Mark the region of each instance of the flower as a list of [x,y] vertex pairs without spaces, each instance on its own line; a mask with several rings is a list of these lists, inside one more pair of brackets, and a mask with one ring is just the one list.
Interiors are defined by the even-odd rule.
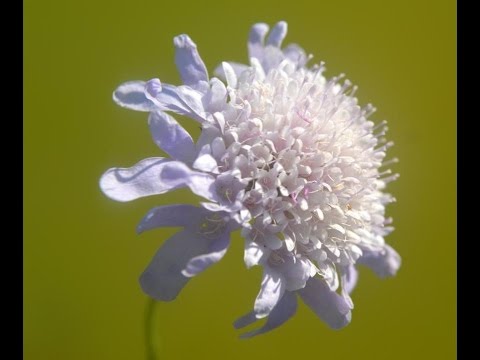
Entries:
[[[171,158],[148,158],[129,168],[111,168],[101,177],[100,188],[113,200],[128,201],[185,187],[205,199],[198,207],[191,205],[174,205],[155,208],[146,215],[138,227],[139,232],[165,226],[179,226],[184,228],[165,242],[140,278],[142,289],[154,299],[169,301],[174,299],[189,279],[220,260],[227,251],[231,232],[240,229],[245,241],[244,261],[247,267],[263,266],[262,283],[252,311],[235,321],[235,328],[242,328],[262,318],[267,318],[263,327],[242,335],[247,338],[275,329],[295,314],[298,296],[330,327],[337,329],[350,323],[353,304],[350,294],[357,283],[356,263],[369,266],[381,277],[394,275],[400,266],[400,256],[383,240],[392,230],[390,218],[385,218],[385,206],[395,199],[384,191],[386,184],[399,176],[381,168],[397,160],[383,161],[392,142],[385,143],[386,122],[375,124],[367,119],[375,110],[370,104],[361,109],[354,96],[356,89],[348,80],[341,82],[343,75],[326,80],[324,63],[307,66],[311,58],[296,44],[281,47],[287,32],[287,24],[279,21],[270,32],[267,24],[255,24],[251,30],[248,45],[250,64],[224,62],[214,71],[218,77],[210,78],[194,43],[186,34],[175,37],[175,61],[183,81],[181,86],[165,85],[158,79],[128,82],[119,86],[112,95],[116,103],[130,109],[149,112],[148,122],[155,142]],[[202,131],[197,141],[172,117],[171,113],[187,116],[200,124]]]

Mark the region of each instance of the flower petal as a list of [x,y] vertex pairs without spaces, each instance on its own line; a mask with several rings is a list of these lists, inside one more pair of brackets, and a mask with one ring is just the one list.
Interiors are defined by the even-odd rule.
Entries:
[[[238,79],[243,72],[249,68],[247,65],[239,63],[233,62],[229,62],[227,63],[231,66]],[[221,79],[226,81],[226,78],[222,63],[216,67],[214,71],[214,75],[219,77]]]
[[155,107],[154,103],[146,97],[144,89],[145,89],[145,81],[131,81],[121,84],[113,93],[113,99],[119,106],[130,109],[138,111],[143,111],[147,112],[152,111]]
[[262,245],[250,240],[246,239],[245,240],[244,261],[247,267],[250,268],[261,263],[263,259],[267,258],[271,251],[271,250]]
[[345,301],[343,297],[332,291],[324,281],[318,278],[311,278],[303,289],[298,290],[298,294],[302,297],[303,301],[314,311],[317,316],[328,324],[332,329],[339,329],[347,325],[351,320],[351,311],[349,306]]
[[168,84],[163,84],[160,88],[159,86],[160,80],[155,78],[148,81],[145,86],[145,96],[155,104],[159,111],[171,111],[181,115],[187,116],[201,123],[205,121],[205,113],[202,101],[203,94],[200,92],[187,86],[175,86]]
[[[350,309],[354,309],[354,305],[352,300],[350,296],[350,292],[352,284],[352,279],[354,283],[355,281],[356,283],[356,271],[353,265],[349,265],[345,267],[341,267],[340,271],[341,275],[341,295],[347,304],[349,305]],[[353,273],[355,278],[353,280],[351,277]],[[355,286],[355,284],[352,285]]]
[[401,258],[399,254],[390,246],[385,244],[384,248],[379,251],[363,250],[363,255],[357,261],[359,264],[363,264],[371,268],[379,277],[383,278],[395,275],[401,265]]
[[171,161],[163,167],[160,177],[161,182],[170,188],[175,189],[184,186],[188,186],[192,192],[209,200],[217,201],[218,197],[216,193],[214,183],[216,182],[214,177],[204,173],[191,170],[189,167],[182,163],[177,161]]
[[200,150],[197,157],[194,162],[192,166],[195,169],[205,172],[209,172],[218,173],[218,168],[217,161],[212,157],[211,153],[212,153],[210,144],[205,144]]
[[354,289],[357,283],[358,279],[358,271],[355,267],[354,265],[350,265],[344,268],[345,276],[344,282],[342,285],[347,293],[350,294]]
[[199,222],[204,215],[204,210],[196,206],[185,204],[177,204],[175,205],[160,206],[152,209],[147,213],[137,226],[137,233],[141,233],[148,230],[161,227],[188,227]]
[[270,313],[264,326],[258,329],[245,333],[240,336],[242,338],[249,338],[261,334],[268,332],[282,325],[288,320],[296,313],[297,307],[297,301],[295,293],[293,292],[286,291],[284,295]]
[[208,253],[197,256],[190,260],[187,264],[185,268],[181,274],[187,277],[192,277],[202,272],[215,263],[221,260],[226,253],[230,242],[230,233],[226,233],[218,239],[214,241],[208,249]]
[[210,86],[208,91],[202,100],[204,107],[209,113],[213,113],[221,111],[225,108],[227,101],[227,90],[223,82],[218,79],[214,77],[210,81]]
[[152,135],[155,142],[159,147],[173,158],[185,162],[191,162],[195,155],[195,146],[191,136],[173,117],[163,112],[157,111],[149,113],[149,124]]
[[176,49],[175,62],[185,85],[193,85],[201,81],[208,81],[208,73],[205,65],[198,52],[196,44],[192,41],[188,35],[182,34],[174,38],[174,45]]
[[191,259],[207,252],[211,241],[186,229],[177,233],[167,240],[157,252],[150,263],[140,277],[140,283],[144,292],[156,300],[169,301],[174,300],[190,278],[183,276],[182,271]]
[[107,196],[114,200],[124,202],[151,195],[161,194],[178,187],[186,185],[180,183],[175,187],[160,181],[159,175],[162,170],[172,160],[156,157],[158,158],[148,158],[141,161],[129,168],[112,168],[106,171],[102,176],[100,180],[100,188]]
[[287,268],[282,272],[285,278],[286,288],[288,291],[292,291],[300,289],[305,287],[307,282],[310,278],[312,273],[312,268],[313,264],[307,259],[303,257],[301,258],[296,257],[294,263]]
[[228,62],[222,62],[222,65],[225,76],[226,81],[228,86],[232,88],[236,88],[237,84],[237,78],[236,74],[234,70]]
[[255,301],[254,308],[255,314],[258,319],[268,316],[269,314],[278,302],[283,295],[285,290],[285,286],[283,277],[277,272],[269,268],[265,268],[263,274],[261,286],[261,289]]
[[276,47],[281,47],[281,45],[287,33],[287,23],[284,21],[279,21],[274,27],[271,31],[267,39],[266,44],[269,45]]
[[304,50],[299,45],[295,44],[290,44],[287,46],[282,50],[284,54],[285,58],[287,58],[294,62],[299,67],[304,67],[307,62],[308,58]]
[[250,31],[248,43],[248,50],[249,58],[254,57],[261,60],[263,56],[263,52],[264,40],[267,33],[269,29],[268,25],[264,23],[258,23],[253,25]]

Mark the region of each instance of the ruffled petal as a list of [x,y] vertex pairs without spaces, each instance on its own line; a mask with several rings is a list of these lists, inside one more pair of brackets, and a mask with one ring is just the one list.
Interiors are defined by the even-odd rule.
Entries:
[[285,286],[283,277],[277,272],[269,268],[265,268],[263,274],[261,289],[255,301],[254,308],[255,314],[258,319],[268,316],[269,314],[276,305],[285,292]]
[[339,329],[347,325],[351,320],[351,310],[349,306],[342,296],[331,290],[327,284],[322,280],[318,278],[311,278],[303,289],[298,290],[298,293],[304,302],[314,311],[317,316],[328,324],[332,329]]
[[248,50],[249,58],[254,57],[261,60],[263,56],[263,52],[264,40],[267,33],[269,29],[268,25],[264,23],[258,23],[253,25],[250,31],[248,43]]
[[187,277],[193,277],[207,269],[207,268],[221,260],[226,253],[230,242],[230,233],[226,233],[218,239],[213,242],[210,246],[207,253],[198,256],[191,259],[187,264],[185,268],[182,272],[183,275]]
[[201,123],[205,121],[205,113],[202,101],[203,94],[200,92],[187,86],[175,86],[167,84],[163,84],[159,87],[160,81],[159,79],[152,79],[147,82],[145,86],[145,94],[147,98],[153,102],[160,111],[170,111],[182,115],[187,116]]
[[286,36],[288,28],[287,27],[287,23],[284,21],[279,21],[274,27],[271,31],[267,39],[266,44],[272,46],[280,48],[283,41]]
[[177,161],[171,161],[163,167],[160,177],[160,182],[171,189],[175,189],[184,186],[188,186],[192,192],[209,200],[213,201],[217,201],[218,199],[215,188],[215,178],[208,174],[201,172],[191,170],[189,167],[182,163]]
[[137,233],[141,233],[145,231],[161,227],[192,227],[192,224],[198,224],[204,215],[205,211],[198,207],[186,204],[178,204],[174,205],[160,206],[152,209],[147,213],[137,226]]
[[295,63],[298,67],[302,67],[306,65],[308,58],[304,50],[299,45],[295,44],[290,44],[287,46],[282,50],[285,57]]
[[244,261],[247,267],[250,268],[261,263],[265,259],[267,258],[271,251],[271,250],[262,245],[250,240],[246,239],[245,240]]
[[312,268],[313,264],[307,259],[303,258],[296,258],[294,263],[282,272],[285,278],[286,290],[291,291],[297,290],[305,287],[307,282],[310,278],[312,274]]
[[192,258],[207,253],[211,240],[205,238],[188,230],[185,230],[177,233],[167,240],[157,252],[150,263],[140,277],[140,284],[144,292],[156,300],[169,301],[175,299],[181,290],[186,284],[190,278],[184,276],[182,272]]
[[228,62],[223,62],[222,65],[226,81],[228,86],[232,88],[236,88],[237,84],[237,77],[234,70]]
[[192,138],[188,132],[171,116],[163,112],[157,111],[149,113],[149,124],[152,135],[155,142],[159,147],[173,158],[187,163],[192,161],[195,155],[195,146]]
[[210,81],[210,87],[206,94],[202,99],[204,107],[209,113],[213,113],[222,111],[225,107],[227,102],[227,91],[225,85],[220,80],[216,78],[212,78]]
[[178,187],[186,185],[180,183],[175,186],[162,182],[159,175],[165,166],[172,161],[164,158],[148,158],[141,161],[129,168],[112,168],[106,171],[102,176],[100,180],[100,188],[107,196],[114,200],[122,202],[130,201],[139,198],[152,195],[161,194]]
[[138,111],[143,111],[147,112],[151,111],[155,109],[155,104],[150,100],[146,96],[144,91],[146,82],[144,81],[132,81],[121,84],[113,93],[113,99],[119,106],[130,109]]
[[378,251],[363,250],[363,255],[356,261],[360,264],[363,264],[371,268],[375,272],[377,276],[383,278],[395,275],[401,265],[401,258],[399,254],[391,247],[389,245],[385,245],[383,249]]
[[[238,79],[242,73],[250,67],[244,64],[233,62],[228,62]],[[226,78],[222,63],[216,67],[214,71],[214,75],[225,81],[226,81]]]
[[[261,334],[268,332],[282,325],[288,320],[296,313],[297,307],[297,301],[295,293],[293,292],[286,291],[284,295],[273,309],[269,315],[263,327],[243,334],[239,337],[244,338],[249,338]],[[250,314],[248,319],[252,318]]]
[[200,81],[208,81],[208,73],[205,65],[198,52],[196,44],[192,41],[188,35],[183,34],[175,37],[174,40],[174,45],[176,49],[175,62],[185,85],[194,85]]

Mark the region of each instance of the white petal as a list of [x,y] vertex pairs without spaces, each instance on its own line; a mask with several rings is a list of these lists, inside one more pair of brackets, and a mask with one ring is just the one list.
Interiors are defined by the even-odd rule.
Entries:
[[257,243],[247,239],[245,239],[244,261],[247,267],[250,268],[263,262],[263,260],[267,258],[271,251],[267,248]]
[[[243,72],[249,68],[247,65],[234,62],[228,62],[238,78]],[[224,73],[223,65],[221,64],[216,67],[214,71],[214,75],[219,77],[220,79],[225,80],[226,80],[225,71]]]
[[222,65],[224,72],[226,80],[228,86],[232,88],[236,88],[237,84],[237,77],[234,70],[233,69],[229,63],[225,62],[223,62]]

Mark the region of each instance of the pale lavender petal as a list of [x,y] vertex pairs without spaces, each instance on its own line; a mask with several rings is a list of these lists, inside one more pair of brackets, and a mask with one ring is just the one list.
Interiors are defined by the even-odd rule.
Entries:
[[176,49],[175,62],[185,85],[193,85],[201,81],[208,81],[208,75],[206,67],[198,52],[196,44],[192,41],[188,35],[183,34],[175,37],[174,40],[174,45]]
[[159,79],[152,79],[145,84],[145,96],[152,101],[160,111],[171,111],[181,115],[184,115],[203,123],[205,120],[205,114],[202,101],[203,94],[198,91],[187,86],[175,86],[167,84],[163,84],[159,87]]
[[[247,65],[239,63],[233,62],[228,62],[238,79],[243,72],[249,68]],[[222,79],[226,81],[226,78],[222,63],[215,68],[214,73],[217,76]]]
[[217,161],[209,154],[202,154],[197,158],[193,164],[193,168],[204,172],[219,173],[218,168]]
[[141,276],[139,281],[144,292],[156,300],[169,301],[175,299],[181,290],[190,279],[181,273],[191,259],[207,252],[211,241],[191,231],[185,230],[177,233],[167,240],[157,252]]
[[137,227],[137,233],[141,233],[148,230],[161,227],[191,227],[192,224],[198,224],[200,220],[204,215],[205,211],[198,207],[186,204],[178,204],[174,205],[170,205],[157,207],[152,209],[146,214]]
[[194,162],[192,166],[193,168],[201,171],[206,172],[218,173],[218,168],[217,161],[212,157],[211,152],[211,144],[205,144],[200,150],[197,157]]
[[295,44],[290,44],[282,50],[286,58],[290,59],[300,67],[304,66],[307,62],[307,56],[304,50],[299,45]]
[[287,23],[284,21],[279,21],[274,27],[271,31],[267,39],[266,44],[269,45],[276,47],[280,47],[287,33]]
[[225,85],[220,80],[216,78],[212,78],[210,81],[210,87],[208,91],[202,100],[204,107],[208,112],[213,113],[221,111],[225,108],[227,101],[227,91]]
[[350,307],[346,302],[343,297],[330,289],[326,282],[318,278],[311,278],[303,289],[298,290],[298,293],[306,304],[314,311],[317,316],[328,324],[332,329],[339,329],[347,325],[351,320],[351,311]]
[[389,245],[385,245],[383,249],[378,251],[363,250],[363,254],[357,261],[357,263],[366,265],[372,269],[379,277],[383,278],[395,275],[401,265],[401,258],[399,254],[391,247]]
[[124,202],[151,195],[161,194],[170,190],[186,185],[180,183],[173,186],[164,182],[160,181],[160,174],[164,167],[172,161],[170,159],[158,158],[148,158],[143,160],[129,168],[112,168],[106,171],[102,176],[100,180],[100,187],[106,196],[118,201]]
[[310,278],[312,274],[312,263],[308,259],[304,258],[300,258],[296,257],[294,263],[287,268],[282,272],[285,278],[286,290],[291,291],[297,290],[305,287],[306,283]]
[[261,286],[261,289],[255,301],[254,308],[255,313],[257,318],[262,318],[268,316],[285,292],[285,287],[284,280],[280,273],[268,268],[265,268],[263,274]]
[[247,267],[250,268],[263,262],[263,260],[267,258],[271,251],[271,250],[262,245],[250,240],[246,239],[245,240],[244,261]]
[[215,178],[208,174],[201,172],[191,170],[189,167],[182,163],[177,161],[172,161],[164,166],[160,175],[160,182],[173,189],[188,185],[192,192],[209,200],[217,201],[218,199],[214,183],[215,183]]
[[264,23],[257,23],[252,26],[249,37],[248,44],[248,48],[249,58],[254,57],[262,60],[263,55],[263,51],[264,41],[266,35],[269,29],[268,25]]
[[288,320],[296,313],[297,307],[297,301],[295,293],[293,292],[286,291],[284,295],[270,313],[263,327],[243,334],[239,337],[244,338],[249,338],[261,334],[268,332],[282,325]]
[[357,283],[358,279],[358,271],[355,267],[354,265],[350,265],[344,268],[345,280],[344,287],[345,291],[349,294],[351,294],[355,287]]
[[227,85],[232,88],[236,88],[237,84],[237,77],[234,70],[228,62],[223,62],[222,65],[224,72],[225,77]]
[[350,291],[355,285],[357,276],[355,266],[351,265],[340,268],[341,288],[341,295],[352,310],[354,306],[353,302],[350,296]]
[[218,239],[213,242],[210,246],[207,253],[198,256],[191,259],[187,264],[185,268],[182,272],[183,275],[187,277],[193,277],[207,269],[207,268],[221,260],[226,253],[230,242],[230,233],[225,233]]
[[145,89],[145,81],[131,81],[121,84],[113,93],[113,99],[119,106],[130,109],[138,111],[143,111],[147,112],[152,111],[155,107],[154,103],[146,97],[144,89]]
[[173,117],[163,112],[156,111],[149,114],[149,124],[152,135],[155,142],[159,147],[173,158],[187,163],[192,161],[195,155],[195,146],[191,136]]

